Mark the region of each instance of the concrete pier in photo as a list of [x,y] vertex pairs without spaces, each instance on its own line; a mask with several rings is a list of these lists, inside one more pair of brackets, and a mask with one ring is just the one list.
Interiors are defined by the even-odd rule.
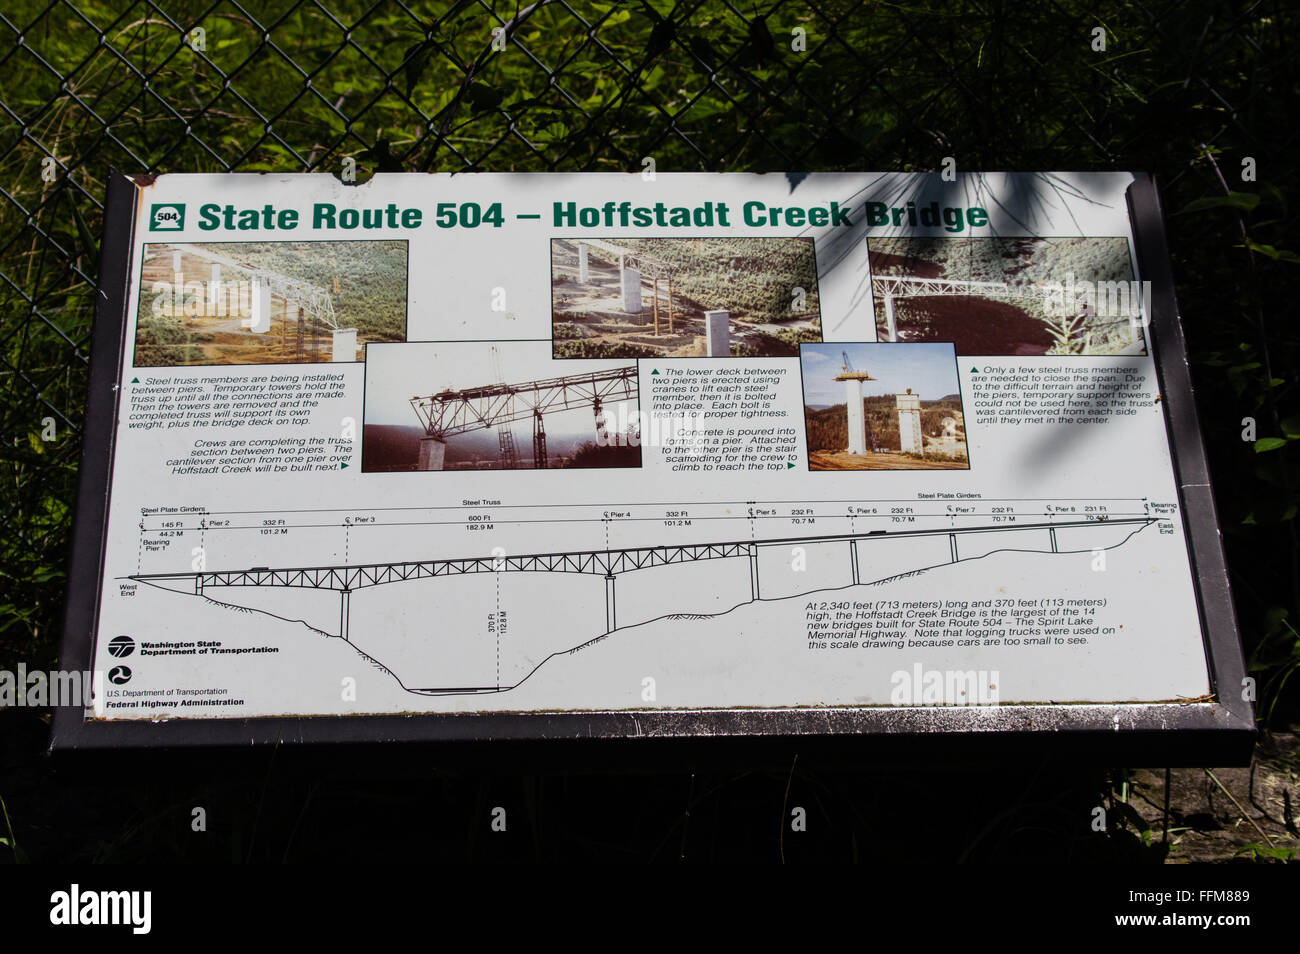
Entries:
[[352,327],[347,329],[334,329],[332,339],[331,362],[352,362],[356,361],[357,345],[357,330]]
[[898,411],[901,452],[906,453],[915,453],[924,455],[924,441],[921,428],[920,401],[919,395],[914,394],[909,390],[904,394],[896,394],[896,402]]
[[620,273],[623,311],[628,314],[639,315],[642,310],[641,285],[641,270],[625,266]]
[[866,421],[863,399],[862,380],[857,378],[844,380],[847,409],[848,454],[867,454]]
[[725,310],[705,311],[707,357],[730,356],[729,312]]
[[417,469],[421,471],[442,471],[446,450],[446,442],[435,437],[426,437],[421,439],[418,458]]

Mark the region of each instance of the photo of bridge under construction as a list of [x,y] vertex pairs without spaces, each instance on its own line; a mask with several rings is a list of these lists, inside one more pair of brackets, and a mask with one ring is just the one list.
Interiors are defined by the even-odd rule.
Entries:
[[640,467],[639,369],[634,361],[553,361],[548,341],[392,343],[373,347],[367,364],[362,457],[363,472],[487,470],[538,470]]
[[812,238],[701,238],[610,238],[554,239],[551,244],[553,351],[556,358],[758,357],[797,356],[799,343],[822,340],[815,250]]
[[888,342],[953,342],[958,355],[1060,356],[1081,355],[1145,355],[1145,329],[1150,313],[1149,287],[1135,280],[1128,239],[1121,237],[1080,238],[1010,237],[907,237],[867,239],[877,339]]
[[407,241],[352,241],[147,244],[144,248],[134,358],[136,367],[362,362],[369,342],[404,342],[407,332]]
[[810,470],[910,470],[969,469],[969,457],[956,357],[951,343],[826,343],[801,346],[801,359],[806,435]]

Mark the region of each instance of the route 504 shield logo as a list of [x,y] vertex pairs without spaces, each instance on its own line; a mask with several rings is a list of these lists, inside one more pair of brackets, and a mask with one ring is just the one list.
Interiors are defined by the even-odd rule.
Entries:
[[185,203],[156,203],[151,206],[150,223],[149,227],[150,231],[179,231],[184,229],[185,209]]

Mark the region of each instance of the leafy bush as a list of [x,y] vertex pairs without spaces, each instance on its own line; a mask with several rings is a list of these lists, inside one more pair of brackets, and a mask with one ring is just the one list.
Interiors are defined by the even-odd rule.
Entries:
[[203,348],[199,345],[213,340],[210,334],[188,332],[168,318],[149,315],[141,317],[137,327],[135,358],[136,365],[157,367],[179,365],[201,361],[203,357]]
[[[793,238],[619,239],[618,244],[665,261],[671,266],[675,295],[679,292],[704,309],[726,308],[734,321],[775,322],[819,314],[819,302],[813,239]],[[797,312],[792,309],[795,287],[804,289],[804,307]]]
[[553,354],[555,358],[653,358],[662,356],[660,352],[648,347],[631,344],[594,341],[587,339],[557,341],[554,345]]

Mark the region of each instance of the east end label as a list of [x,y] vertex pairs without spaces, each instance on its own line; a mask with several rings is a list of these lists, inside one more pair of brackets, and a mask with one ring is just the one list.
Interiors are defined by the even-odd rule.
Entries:
[[[383,207],[359,209],[348,207],[340,208],[331,203],[317,203],[312,206],[311,227],[318,230],[391,229],[413,229],[421,227],[423,216],[422,210],[415,208],[400,208],[391,202]],[[199,229],[209,231],[220,229],[240,231],[263,230],[293,230],[298,228],[301,216],[297,209],[278,209],[269,203],[259,208],[241,208],[227,204],[208,203],[200,207],[198,225]]]

